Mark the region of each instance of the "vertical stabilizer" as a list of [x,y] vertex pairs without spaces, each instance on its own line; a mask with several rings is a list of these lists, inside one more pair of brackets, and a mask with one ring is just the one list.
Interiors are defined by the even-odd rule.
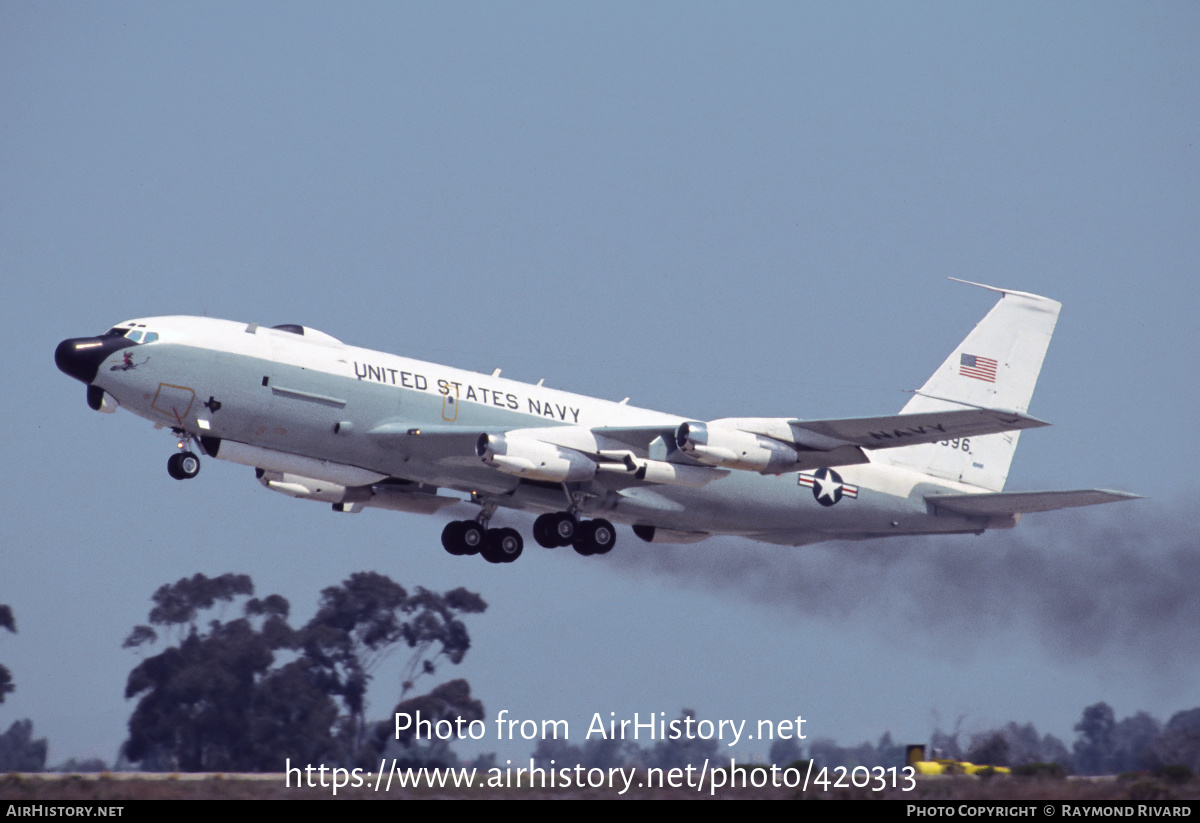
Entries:
[[[1001,293],[1002,297],[902,410],[902,414],[978,407],[1026,413],[1062,304],[1041,296],[971,283]],[[896,449],[876,455],[876,460],[917,469],[941,478],[967,483],[991,491],[1003,490],[1020,432],[1013,432]]]

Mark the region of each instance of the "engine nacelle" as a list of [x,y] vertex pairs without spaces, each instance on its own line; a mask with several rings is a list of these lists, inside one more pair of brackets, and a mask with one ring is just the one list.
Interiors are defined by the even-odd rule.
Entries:
[[592,479],[596,472],[596,463],[580,452],[529,438],[500,434],[485,434],[479,436],[476,449],[477,454],[486,465],[512,475],[551,482],[578,482]]
[[727,426],[685,421],[676,431],[676,445],[686,454],[699,461],[709,465],[767,473],[778,473],[794,470],[798,461],[798,454],[794,447],[771,438]]

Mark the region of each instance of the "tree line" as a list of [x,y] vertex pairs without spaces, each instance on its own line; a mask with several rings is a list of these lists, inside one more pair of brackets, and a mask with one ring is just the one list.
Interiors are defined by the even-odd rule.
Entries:
[[[406,655],[394,710],[432,720],[483,720],[484,708],[465,679],[448,680],[424,694],[413,694],[419,681],[435,674],[444,663],[459,664],[471,646],[464,616],[483,613],[488,606],[479,595],[460,587],[440,594],[420,587],[410,591],[384,575],[364,571],[321,591],[315,615],[301,626],[292,626],[289,602],[277,593],[258,598],[248,575],[227,574],[212,578],[198,574],[158,588],[146,624],[135,626],[122,645],[145,655],[127,677],[125,697],[136,702],[115,768],[155,771],[279,771],[284,753],[294,761],[369,768],[385,756],[405,766],[456,766],[459,760],[448,740],[418,741],[409,733],[396,737],[393,723],[368,720],[366,691],[380,663],[399,650]],[[1097,703],[1084,709],[1071,747],[1056,737],[1015,722],[974,734],[936,730],[929,741],[929,755],[1011,768],[1050,764],[1062,773],[1098,775],[1176,767],[1200,774],[1200,707],[1176,713],[1163,723],[1143,711],[1119,720],[1108,703]],[[540,740],[532,756],[541,765],[601,767],[687,767],[716,759],[719,742],[684,738],[641,746],[630,740]],[[906,746],[886,733],[876,742],[843,747],[831,739],[775,741],[767,759],[778,766],[809,758],[824,766],[904,766]],[[0,735],[0,771],[39,771],[45,767],[47,740],[34,738],[32,720],[18,720]],[[15,688],[11,672],[0,664],[0,704]],[[0,629],[17,632],[11,608],[0,603]],[[69,762],[57,767],[63,770],[101,770],[103,761]]]
[[[122,646],[147,654],[128,675],[124,697],[136,701],[115,768],[155,771],[281,771],[284,755],[296,761],[351,766],[376,766],[384,751],[401,762],[452,765],[457,762],[448,747],[394,739],[392,724],[368,721],[366,693],[378,664],[400,649],[406,653],[395,712],[422,710],[422,717],[483,718],[483,708],[464,679],[452,680],[419,697],[410,694],[422,679],[435,674],[444,663],[459,664],[471,646],[463,617],[484,612],[488,606],[479,595],[460,587],[440,594],[420,587],[410,591],[384,575],[364,571],[321,591],[316,614],[302,626],[291,625],[289,602],[278,593],[256,598],[253,583],[247,575],[227,574],[212,578],[198,574],[161,587],[154,594],[147,624],[135,626]],[[47,742],[32,738],[32,721],[22,720],[0,736],[0,771],[37,771],[44,768]],[[0,665],[0,701],[14,689],[10,672]],[[10,607],[0,605],[0,626],[16,632]],[[221,619],[232,608],[236,617]],[[98,768],[106,764],[72,764]]]

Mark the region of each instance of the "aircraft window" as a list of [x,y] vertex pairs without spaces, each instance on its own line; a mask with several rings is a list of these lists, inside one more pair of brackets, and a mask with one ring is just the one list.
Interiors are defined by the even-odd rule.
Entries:
[[126,336],[126,338],[131,340],[136,343],[140,342],[143,334],[140,330],[134,330],[130,331]]
[[114,327],[101,335],[105,337],[113,336],[118,337],[124,337],[130,329],[125,328]]
[[280,330],[303,336],[304,332],[303,326],[296,324],[283,324],[272,326],[273,329]]
[[142,343],[151,343],[157,341],[159,338],[159,334],[152,332],[147,332],[145,337]]

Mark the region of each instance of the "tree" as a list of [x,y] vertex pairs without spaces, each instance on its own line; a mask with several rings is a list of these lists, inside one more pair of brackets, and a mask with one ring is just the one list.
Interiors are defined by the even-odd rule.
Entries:
[[1036,763],[1060,763],[1065,770],[1071,767],[1072,759],[1064,744],[1052,735],[1040,736],[1032,723],[1020,725],[1012,721],[999,728],[970,734],[970,744],[964,749],[959,742],[962,719],[960,717],[953,735],[936,730],[931,737],[929,752],[931,758],[941,757],[984,765],[1016,767]]
[[1001,732],[991,732],[986,734],[974,736],[971,746],[966,755],[965,759],[969,762],[981,765],[1010,766],[1010,745]]
[[[150,622],[182,637],[179,644],[143,661],[129,674],[125,698],[141,697],[129,723],[130,736],[124,747],[124,755],[148,768],[180,769],[188,771],[255,770],[278,767],[279,752],[287,750],[292,756],[317,759],[330,753],[329,726],[337,715],[337,705],[306,675],[306,665],[301,660],[276,669],[276,653],[295,647],[294,631],[287,625],[288,602],[277,595],[244,603],[242,618],[226,622],[213,619],[203,632],[196,625],[197,616],[217,604],[254,593],[248,576],[227,574],[213,579],[199,574],[162,587],[154,594]],[[149,626],[137,626],[125,641],[126,648],[157,641],[157,632]]]
[[[302,628],[294,630],[288,622],[290,603],[279,594],[257,599],[249,576],[227,574],[213,579],[199,574],[162,587],[154,595],[148,625],[135,627],[123,645],[134,648],[158,642],[159,629],[179,642],[144,660],[129,675],[125,697],[139,699],[130,721],[124,755],[146,768],[197,770],[279,770],[283,756],[304,762],[352,762],[361,744],[366,691],[375,665],[402,642],[414,651],[408,667],[432,674],[441,656],[457,664],[469,647],[469,636],[457,615],[483,611],[487,605],[476,595],[460,588],[441,595],[419,588],[413,596],[385,576],[364,572],[322,592],[318,613]],[[202,613],[246,597],[238,619],[197,624]]]
[[1073,746],[1076,770],[1080,773],[1093,775],[1106,773],[1111,759],[1113,744],[1112,738],[1115,725],[1114,712],[1108,704],[1102,702],[1085,708],[1080,721],[1073,728],[1080,735]]
[[[44,768],[49,742],[44,738],[35,741],[32,737],[33,721],[26,719],[14,722],[4,734],[0,736],[0,772],[11,771],[20,771],[27,772],[40,771]],[[10,671],[4,666],[0,664],[0,703],[4,702],[5,696],[15,690]],[[15,634],[17,630],[11,606],[0,604],[0,627]]]
[[[587,768],[650,767],[667,769],[701,765],[707,759],[712,763],[721,744],[715,739],[702,739],[696,735],[694,722],[697,713],[685,707],[676,721],[677,726],[667,725],[666,738],[660,738],[654,745],[643,748],[635,741],[622,735],[588,736],[581,745],[573,745],[569,740],[550,737],[540,738],[531,756],[539,767],[547,769],[579,764]],[[685,732],[689,719],[693,721],[691,738]],[[673,729],[679,730],[679,735],[672,739]]]
[[1074,745],[1076,771],[1082,774],[1111,774],[1148,768],[1153,762],[1147,750],[1160,734],[1160,723],[1144,711],[1117,722],[1112,709],[1104,702],[1086,708],[1080,721],[1074,728],[1080,735]]
[[45,738],[34,740],[32,736],[33,724],[32,720],[15,721],[4,734],[0,736],[0,772],[18,771],[23,772],[40,772],[44,767],[47,754],[48,744]]
[[304,655],[315,663],[324,676],[322,685],[329,694],[338,696],[347,707],[355,750],[361,743],[365,729],[365,694],[373,670],[402,642],[412,650],[402,675],[401,699],[410,691],[419,676],[435,673],[440,657],[457,665],[470,647],[469,635],[458,614],[482,613],[487,606],[480,596],[461,587],[440,595],[420,587],[411,595],[388,577],[373,572],[355,573],[340,585],[322,590],[319,610],[299,635]]
[[1186,766],[1194,772],[1200,772],[1200,708],[1194,708],[1189,710],[1178,712],[1169,719],[1161,734],[1146,747],[1146,755],[1150,765],[1157,767],[1168,766]]
[[[0,663],[0,703],[4,702],[6,694],[11,693],[16,688],[13,684],[10,671]],[[11,608],[8,605],[0,604],[0,628],[4,628],[13,633],[16,633],[16,629],[15,622]]]
[[781,767],[785,767],[802,759],[803,755],[800,745],[792,738],[781,738],[773,742],[769,750],[768,759],[770,763]]
[[1007,745],[1006,764],[997,761],[979,760],[974,759],[974,737],[972,751],[968,754],[967,760],[978,763],[990,763],[994,765],[1022,766],[1037,763],[1058,763],[1066,770],[1073,764],[1070,755],[1062,741],[1049,734],[1040,737],[1032,723],[1021,725],[1014,722],[1010,722],[998,730],[986,734],[999,735]]
[[[903,765],[904,761],[904,747],[894,742],[889,732],[884,732],[876,746],[867,741],[855,747],[841,747],[829,738],[816,739],[809,747],[809,757],[822,766],[844,766],[850,768],[860,766],[871,768],[879,766],[886,768]],[[954,738],[947,738],[957,750],[957,731]],[[935,732],[935,741],[939,733]]]
[[1113,734],[1114,752],[1110,770],[1117,773],[1147,769],[1153,766],[1146,750],[1161,732],[1161,724],[1154,717],[1143,711],[1122,720],[1116,724]]
[[[699,766],[706,760],[715,761],[720,744],[716,738],[705,739],[695,736],[690,740],[684,734],[672,740],[669,736],[658,742],[645,753],[645,765],[666,769],[677,768],[685,768],[689,765]],[[679,719],[679,729],[687,728],[686,721],[696,719],[696,713],[692,709],[684,708]]]
[[[434,732],[431,739],[421,740],[414,721],[419,715],[421,722],[428,721],[431,729],[436,729],[439,721],[449,721],[457,730],[459,717],[464,730],[472,721],[484,719],[483,703],[471,696],[469,683],[464,679],[456,679],[439,685],[428,694],[403,700],[394,707],[391,721],[376,724],[370,742],[359,755],[359,764],[367,766],[378,763],[382,755],[394,760],[397,766],[403,768],[414,767],[447,768],[457,766],[459,761],[441,732]],[[414,720],[397,734],[394,719],[397,714],[406,715]]]

